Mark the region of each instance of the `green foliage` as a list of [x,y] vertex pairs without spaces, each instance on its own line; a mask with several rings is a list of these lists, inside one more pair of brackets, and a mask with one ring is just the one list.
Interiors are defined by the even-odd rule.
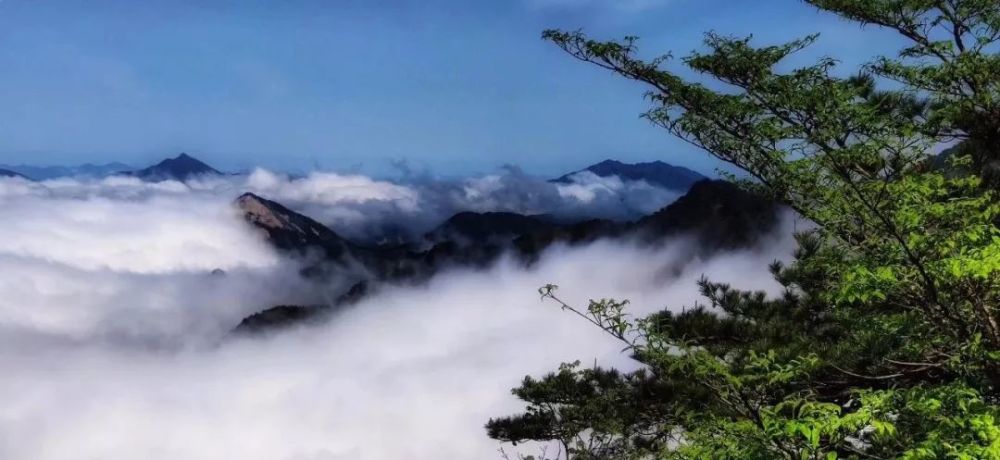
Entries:
[[[993,0],[808,0],[810,4],[853,21],[895,31],[910,42],[897,56],[879,58],[849,78],[836,77],[834,59],[780,73],[784,59],[819,39],[815,35],[783,45],[758,47],[749,39],[708,34],[704,50],[681,59],[683,64],[725,86],[718,90],[686,80],[667,69],[671,56],[641,60],[634,37],[608,42],[591,40],[579,32],[546,31],[544,37],[573,56],[647,85],[652,107],[645,117],[671,133],[744,170],[751,177],[740,185],[775,199],[816,224],[816,229],[799,234],[794,262],[769,267],[785,291],[775,298],[703,279],[699,284],[706,303],[640,318],[629,317],[627,303],[604,299],[581,311],[559,300],[552,285],[540,293],[619,339],[643,369],[630,373],[568,365],[542,378],[527,378],[513,393],[527,403],[526,413],[489,420],[488,433],[500,441],[558,441],[566,458],[776,458],[801,459],[898,458],[1000,458],[1000,241],[998,192],[1000,161],[1000,3]],[[934,157],[935,148],[958,142],[946,155]]]

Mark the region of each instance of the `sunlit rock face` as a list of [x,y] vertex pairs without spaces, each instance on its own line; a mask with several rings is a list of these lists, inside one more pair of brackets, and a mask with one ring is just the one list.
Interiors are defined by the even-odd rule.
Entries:
[[350,251],[351,244],[331,230],[318,222],[308,217],[290,210],[279,203],[263,198],[252,193],[245,193],[236,200],[236,204],[248,222],[261,229],[265,232],[268,239],[275,247],[285,250],[305,249],[311,247],[324,250],[328,257],[339,257]]

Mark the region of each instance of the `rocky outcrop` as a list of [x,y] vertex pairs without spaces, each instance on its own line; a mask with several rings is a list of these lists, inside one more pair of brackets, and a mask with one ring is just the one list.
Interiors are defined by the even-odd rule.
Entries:
[[236,204],[247,222],[264,231],[270,243],[278,249],[303,252],[308,250],[317,249],[322,251],[328,260],[340,260],[353,255],[352,251],[358,249],[324,225],[308,217],[293,211],[278,203],[250,193],[245,193],[236,200]]

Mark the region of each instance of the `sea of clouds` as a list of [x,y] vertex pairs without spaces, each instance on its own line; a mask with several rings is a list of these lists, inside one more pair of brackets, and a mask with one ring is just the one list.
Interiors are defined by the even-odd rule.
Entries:
[[565,189],[512,172],[479,179],[399,183],[321,173],[296,179],[260,170],[248,176],[191,182],[144,183],[132,178],[64,179],[38,183],[0,178],[0,403],[0,458],[13,460],[84,459],[385,459],[498,458],[499,444],[486,437],[483,425],[489,417],[515,412],[522,406],[509,392],[526,375],[540,375],[572,360],[633,367],[610,337],[538,298],[537,287],[547,283],[560,284],[563,299],[584,307],[588,298],[630,298],[635,314],[692,305],[698,298],[695,282],[701,276],[777,292],[764,266],[775,258],[787,258],[792,246],[786,231],[754,248],[702,260],[692,256],[688,242],[680,237],[653,251],[624,242],[602,241],[583,247],[552,247],[530,269],[505,258],[486,270],[444,272],[421,286],[388,286],[320,326],[292,329],[261,337],[232,337],[227,334],[244,316],[276,304],[313,304],[324,301],[332,288],[299,279],[297,262],[272,251],[261,234],[242,221],[231,200],[249,190],[304,211],[349,236],[393,223],[415,234],[456,210],[512,210],[538,213],[597,211],[632,199],[657,208],[671,199],[646,185],[584,179]]
[[485,212],[505,211],[528,215],[543,215],[556,220],[571,221],[589,218],[599,218],[623,221],[636,219],[654,212],[678,198],[680,193],[640,181],[623,181],[616,176],[601,177],[587,171],[574,174],[569,183],[553,183],[525,173],[514,167],[507,167],[496,173],[472,178],[448,179],[409,173],[395,180],[378,180],[365,176],[320,172],[294,177],[259,169],[247,175],[225,180],[211,179],[193,183],[193,187],[250,191],[275,200],[317,219],[342,235],[358,242],[414,241],[456,213],[464,211]]

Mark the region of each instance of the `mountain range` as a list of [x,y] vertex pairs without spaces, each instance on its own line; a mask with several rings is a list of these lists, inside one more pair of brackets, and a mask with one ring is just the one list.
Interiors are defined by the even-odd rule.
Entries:
[[0,165],[0,177],[11,177],[16,176],[37,181],[53,179],[64,177],[84,177],[101,178],[118,175],[136,177],[146,181],[157,182],[167,180],[184,181],[203,176],[216,176],[224,174],[205,163],[185,153],[181,153],[177,157],[166,159],[154,165],[140,169],[135,169],[128,165],[118,162],[103,164],[85,164],[77,166],[43,166],[19,165]]
[[512,213],[494,212],[481,213],[463,212],[454,215],[425,236],[423,245],[366,246],[352,242],[320,223],[271,200],[249,193],[242,195],[235,203],[248,223],[260,230],[275,248],[307,257],[308,263],[302,274],[324,282],[333,277],[349,288],[330,304],[317,306],[279,305],[247,317],[234,330],[235,334],[259,333],[291,325],[304,324],[325,318],[378,288],[381,283],[419,283],[448,267],[485,267],[504,254],[511,254],[525,265],[533,264],[545,249],[556,243],[575,245],[606,238],[629,239],[641,244],[656,245],[669,237],[685,235],[690,237],[692,255],[708,256],[716,252],[751,246],[775,228],[779,220],[779,206],[769,200],[750,193],[729,182],[705,179],[695,183],[685,195],[657,212],[633,222],[624,223],[595,219],[571,223],[556,223],[539,216],[526,216]]
[[[93,164],[89,163],[76,166],[35,166],[22,164],[20,165],[0,165],[0,169],[19,174],[23,177],[35,180],[46,180],[64,177],[95,177],[99,178],[104,177],[132,169],[132,167],[122,163],[115,162],[104,164]],[[4,174],[0,172],[0,177]]]
[[[182,152],[177,157],[165,159],[158,163],[142,169],[135,169],[125,164],[117,162],[102,164],[86,164],[75,166],[0,165],[0,177],[18,176],[34,180],[45,180],[63,177],[92,177],[101,178],[114,175],[130,176],[153,182],[168,180],[184,181],[199,177],[224,175],[223,173],[200,160]],[[658,161],[631,164],[609,159],[551,180],[552,183],[571,183],[575,175],[588,172],[601,177],[617,176],[624,180],[641,181],[670,190],[683,192],[688,190],[696,182],[707,178],[703,175],[690,169]]]

